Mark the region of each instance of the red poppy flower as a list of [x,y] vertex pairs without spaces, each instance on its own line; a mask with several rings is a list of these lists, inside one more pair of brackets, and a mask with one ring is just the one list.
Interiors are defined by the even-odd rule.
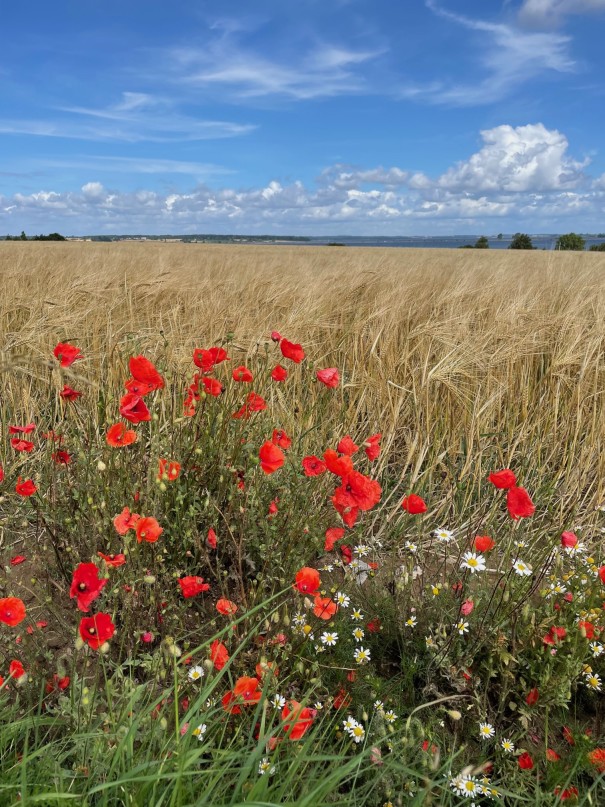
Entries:
[[364,511],[372,509],[380,500],[382,491],[378,482],[356,471],[351,471],[347,476],[343,477],[341,486],[336,489],[332,501],[337,509],[357,507]]
[[529,692],[525,699],[526,704],[531,707],[537,703],[539,699],[539,692],[538,688],[534,687]]
[[382,626],[381,627],[381,622],[379,618],[374,618],[366,624],[366,627],[370,633],[376,633],[380,631]]
[[45,688],[47,695],[55,691],[65,691],[69,686],[71,680],[69,676],[60,677],[58,674],[54,674],[52,680],[48,680]]
[[127,429],[123,423],[117,423],[109,427],[106,437],[106,442],[112,447],[122,447],[130,445],[136,441],[137,437],[135,431]]
[[521,770],[529,770],[533,769],[534,765],[533,760],[531,756],[528,752],[524,752],[517,758],[518,765]]
[[203,373],[209,373],[215,365],[221,363],[229,358],[224,348],[214,347],[208,350],[200,349],[195,349],[193,355],[193,361],[195,365],[201,369]]
[[144,401],[141,397],[132,393],[128,393],[121,398],[119,410],[120,414],[127,420],[135,424],[145,421],[151,421],[151,415]]
[[422,498],[414,494],[410,494],[404,498],[401,504],[402,508],[411,514],[421,514],[427,511],[427,507],[426,504]]
[[238,678],[232,691],[233,699],[241,704],[248,705],[255,704],[259,702],[262,696],[262,692],[258,690],[260,682],[256,677],[243,676]]
[[497,472],[491,472],[487,479],[496,487],[500,489],[507,489],[516,485],[516,475],[509,469],[504,469]]
[[474,609],[474,603],[472,599],[467,599],[461,604],[460,609],[461,613],[466,616],[470,614]]
[[329,388],[335,388],[338,386],[340,379],[338,368],[327,368],[316,371],[316,376],[319,381]]
[[163,531],[156,519],[152,517],[144,517],[137,520],[136,528],[137,542],[140,543],[144,541],[151,543],[156,542]]
[[123,536],[131,529],[136,528],[138,522],[141,518],[139,514],[132,514],[127,506],[123,508],[122,512],[114,517],[113,523],[118,534]]
[[184,598],[191,598],[210,589],[210,585],[204,581],[203,577],[195,576],[186,576],[178,580]]
[[284,455],[280,448],[269,441],[266,441],[261,447],[259,451],[260,462],[262,470],[267,474],[272,474],[284,465]]
[[207,542],[208,546],[212,549],[216,549],[217,545],[217,537],[215,532],[211,527],[208,532],[207,538]]
[[80,563],[74,571],[70,591],[70,598],[77,598],[77,608],[82,611],[87,612],[92,602],[96,600],[107,583],[109,578],[99,579],[98,575],[99,571],[96,565],[92,563]]
[[605,584],[605,565],[604,565],[600,567],[599,566],[598,572],[600,579],[603,584]]
[[286,449],[290,449],[292,441],[283,430],[279,430],[275,429],[272,436],[272,442],[281,448]]
[[15,490],[17,494],[24,497],[28,497],[33,495],[37,492],[37,488],[31,479],[28,479],[22,482],[22,478],[19,476],[17,481]]
[[25,605],[21,599],[14,597],[10,597],[0,599],[0,622],[13,627],[21,623],[26,615]]
[[572,548],[578,545],[578,539],[576,535],[572,532],[563,532],[561,538],[561,543],[562,547],[567,548]]
[[73,402],[84,394],[75,390],[69,386],[65,384],[62,390],[59,394],[61,398],[68,401]]
[[303,457],[302,464],[305,476],[311,477],[323,474],[326,470],[327,466],[323,461],[314,455]]
[[265,410],[267,407],[265,400],[259,394],[252,392],[247,395],[246,403],[235,413],[231,416],[235,419],[248,418],[252,413]]
[[54,349],[53,353],[60,363],[60,367],[69,367],[74,361],[83,357],[80,351],[80,349],[68,343],[58,343]]
[[594,625],[590,621],[584,620],[579,620],[577,624],[581,634],[585,639],[591,640],[595,637],[595,632]]
[[103,559],[108,566],[113,567],[120,567],[126,563],[126,558],[124,554],[109,554],[107,555],[99,551],[97,555]]
[[491,550],[495,545],[495,541],[491,537],[487,536],[477,536],[474,541],[474,545],[475,549],[479,552],[486,552]]
[[278,500],[276,499],[270,502],[268,510],[268,516],[272,516],[278,513]]
[[330,528],[326,530],[325,536],[325,540],[324,551],[332,551],[336,543],[344,537],[345,533],[344,528]]
[[303,567],[296,573],[294,586],[301,594],[314,594],[319,589],[320,583],[320,577],[319,573],[316,569],[309,567]]
[[370,461],[375,460],[380,454],[381,449],[380,442],[382,434],[378,433],[367,438],[363,445],[366,455]]
[[224,392],[224,388],[220,381],[214,378],[206,376],[202,376],[201,380],[204,386],[205,392],[212,397],[216,397],[220,396]]
[[13,557],[10,561],[10,565],[15,566],[20,564],[26,561],[28,559],[24,556],[22,555],[18,555]]
[[0,465],[0,483],[3,482],[4,478],[4,471],[2,465]]
[[595,748],[594,750],[588,753],[588,759],[591,764],[596,767],[599,773],[605,773],[605,749],[601,748]]
[[52,453],[51,457],[56,464],[62,464],[67,465],[71,463],[72,455],[68,452],[64,450],[59,450]]
[[355,443],[349,435],[347,435],[341,439],[337,446],[337,451],[341,454],[348,456],[352,456],[354,454],[359,450],[359,446]]
[[10,442],[13,449],[19,452],[31,453],[34,448],[34,443],[29,441],[24,440],[19,438],[11,438]]
[[324,454],[324,460],[329,471],[334,474],[343,477],[352,472],[353,470],[353,464],[351,458],[348,456],[339,457],[336,451],[329,449]]
[[548,762],[558,762],[561,758],[559,754],[551,748],[547,748],[545,754],[546,758]]
[[230,657],[227,648],[218,640],[214,640],[210,649],[210,658],[213,663],[216,670],[222,670]]
[[341,686],[334,697],[333,704],[334,709],[348,708],[350,705],[352,700],[350,694]]
[[304,350],[300,344],[292,343],[285,338],[280,341],[280,348],[283,356],[293,361],[294,363],[299,364],[304,360],[305,356]]
[[515,520],[532,516],[535,511],[535,507],[529,495],[525,489],[521,487],[509,487],[507,494],[507,506],[510,517]]
[[276,382],[281,382],[285,381],[288,375],[288,371],[282,366],[278,364],[271,372],[271,378]]
[[571,731],[566,725],[562,729],[562,735],[566,742],[570,745],[575,745],[575,740]]
[[234,369],[232,373],[233,380],[237,382],[248,383],[253,382],[253,374],[249,369],[242,365]]
[[112,638],[115,632],[115,626],[109,614],[103,613],[99,613],[93,616],[81,618],[79,628],[79,632],[82,639],[94,650],[98,649],[107,641]]
[[178,462],[160,458],[159,463],[158,478],[161,480],[173,481],[177,479],[180,473],[181,466]]
[[230,600],[222,598],[217,601],[216,606],[216,610],[222,615],[227,616],[231,616],[235,614],[238,610],[238,606]]
[[281,334],[278,331],[274,330],[271,333],[271,338],[273,342],[279,343],[280,342],[282,338]]
[[355,525],[357,521],[359,514],[359,507],[340,507],[338,504],[334,503],[335,508],[339,513],[343,521],[348,528],[352,529]]
[[340,550],[343,561],[346,565],[351,564],[353,556],[352,552],[352,548],[348,545],[344,544],[340,546]]
[[316,710],[306,707],[302,707],[299,702],[292,700],[285,705],[282,710],[281,717],[284,724],[284,730],[291,741],[297,741],[301,739],[310,728],[317,713]]
[[572,799],[577,802],[579,795],[578,787],[572,786],[562,789],[559,785],[553,790],[555,796],[558,796],[561,801]]
[[9,676],[12,678],[19,679],[25,675],[25,671],[23,666],[21,662],[17,660],[10,661],[9,670]]
[[131,378],[126,381],[124,385],[128,392],[132,393],[141,397],[145,396],[154,390],[154,386],[145,382],[132,378]]
[[563,640],[566,636],[566,629],[562,627],[552,626],[547,634],[543,638],[543,643],[547,645],[554,645],[558,643]]
[[324,620],[329,620],[334,616],[338,609],[338,605],[329,598],[324,598],[318,595],[314,596],[314,607],[313,612],[315,616]]
[[25,426],[15,426],[9,425],[9,431],[8,429],[10,435],[21,434],[29,434],[33,432],[36,427],[34,423],[31,423]]
[[135,380],[150,387],[150,391],[164,388],[165,384],[164,379],[157,370],[155,366],[150,360],[141,355],[130,358],[129,363],[130,373]]

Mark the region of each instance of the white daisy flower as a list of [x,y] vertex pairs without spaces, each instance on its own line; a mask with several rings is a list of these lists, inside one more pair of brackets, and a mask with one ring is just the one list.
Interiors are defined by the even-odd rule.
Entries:
[[596,673],[592,673],[585,676],[585,682],[587,687],[595,691],[601,691],[601,686],[602,682],[600,676]]
[[355,554],[360,557],[364,557],[368,555],[370,551],[370,546],[363,544],[359,544],[354,549]]
[[501,747],[506,753],[510,753],[514,752],[515,748],[514,744],[511,740],[507,738],[503,738],[500,743]]
[[365,728],[360,724],[358,724],[352,728],[348,732],[349,736],[351,737],[356,744],[360,744],[364,740],[365,736]]
[[360,609],[353,609],[350,616],[352,620],[357,621],[363,621],[364,617],[364,616]]
[[273,707],[277,709],[282,709],[286,704],[286,698],[279,694],[275,694],[272,698],[270,702]]
[[398,716],[395,714],[393,710],[389,710],[385,712],[384,712],[383,716],[385,721],[390,724],[393,724],[396,720]]
[[362,664],[367,663],[370,659],[370,651],[362,647],[355,649],[354,654],[354,659],[358,664]]
[[325,645],[331,647],[335,646],[338,640],[338,634],[335,632],[324,632],[320,637],[320,641]]
[[343,608],[347,608],[350,604],[350,597],[345,593],[341,592],[337,592],[336,597],[335,595],[335,600],[339,606]]
[[258,770],[259,775],[263,775],[267,774],[272,775],[275,773],[276,769],[275,765],[270,762],[268,757],[263,757],[259,763]]
[[459,621],[452,626],[457,630],[460,635],[463,635],[464,633],[468,633],[469,629],[469,623],[465,621]]
[[352,632],[353,638],[354,636],[355,641],[360,641],[364,639],[365,634],[364,630],[359,627],[356,627]]
[[597,642],[590,642],[589,646],[594,658],[601,656],[604,650],[603,645]]
[[193,730],[192,734],[197,737],[199,741],[202,741],[203,737],[207,730],[207,724],[200,724]]
[[485,559],[482,555],[468,551],[464,554],[460,566],[469,570],[473,573],[480,571],[484,571],[486,567]]
[[412,628],[416,626],[417,622],[417,617],[416,617],[412,615],[407,619],[405,623],[406,625],[407,626]]
[[197,665],[190,668],[188,674],[188,678],[193,681],[196,681],[200,679],[204,676],[204,670],[202,666]]
[[414,543],[410,541],[406,541],[405,548],[414,555],[417,552],[418,548],[417,544]]
[[522,576],[530,576],[532,573],[532,568],[521,560],[520,559],[513,562],[513,568],[517,575]]
[[488,739],[494,736],[495,732],[494,728],[491,724],[487,723],[479,723],[479,735],[481,739]]
[[453,539],[454,535],[453,531],[448,530],[443,528],[438,528],[433,533],[439,540],[445,542],[449,542]]

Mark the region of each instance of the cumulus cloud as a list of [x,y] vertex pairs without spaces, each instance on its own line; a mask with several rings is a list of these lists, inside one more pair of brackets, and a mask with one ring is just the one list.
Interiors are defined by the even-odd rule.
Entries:
[[453,190],[520,192],[529,191],[549,191],[573,188],[584,180],[582,169],[587,166],[587,161],[581,162],[570,157],[567,153],[569,144],[566,137],[557,130],[549,130],[542,123],[516,127],[504,125],[480,132],[485,145],[467,160],[449,169],[438,181],[439,186]]
[[338,164],[325,169],[311,188],[299,180],[287,183],[274,179],[257,188],[211,187],[203,183],[188,191],[163,193],[144,189],[130,193],[109,189],[93,178],[76,191],[59,192],[46,190],[0,198],[0,231],[11,231],[12,221],[19,229],[52,230],[70,233],[97,232],[198,233],[209,232],[329,234],[354,232],[391,234],[475,230],[543,230],[601,228],[605,210],[605,175],[594,179],[586,175],[587,161],[579,161],[568,154],[569,144],[564,135],[539,123],[520,127],[500,126],[481,132],[483,144],[477,152],[436,177],[395,166],[368,168]]

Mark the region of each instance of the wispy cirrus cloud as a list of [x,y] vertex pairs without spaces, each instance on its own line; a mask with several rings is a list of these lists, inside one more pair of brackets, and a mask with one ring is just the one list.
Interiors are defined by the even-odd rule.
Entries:
[[235,137],[247,134],[255,129],[255,125],[219,120],[208,120],[180,112],[178,106],[172,100],[143,93],[124,92],[119,101],[106,107],[63,106],[50,111],[56,113],[43,119],[0,119],[0,134],[19,134],[93,141],[115,141],[129,143],[150,142],[163,143],[208,140]]
[[357,49],[345,45],[317,42],[304,49],[296,48],[281,58],[273,57],[242,41],[242,32],[236,28],[225,29],[223,22],[220,35],[208,41],[201,47],[178,47],[169,49],[165,54],[166,67],[174,82],[194,88],[227,93],[234,99],[258,99],[272,97],[306,100],[358,93],[371,89],[366,77],[356,68],[375,59],[386,51],[383,47]]
[[407,84],[401,90],[401,96],[410,99],[455,106],[470,106],[496,102],[508,95],[518,87],[548,72],[569,73],[576,69],[576,64],[569,52],[570,38],[560,33],[524,30],[509,23],[487,21],[468,17],[445,9],[433,0],[425,0],[425,4],[434,14],[459,26],[482,35],[477,45],[477,62],[484,76],[475,82],[434,80],[425,84]]
[[553,28],[562,24],[567,16],[574,14],[605,12],[605,0],[523,0],[519,12],[519,19],[522,24],[543,28]]

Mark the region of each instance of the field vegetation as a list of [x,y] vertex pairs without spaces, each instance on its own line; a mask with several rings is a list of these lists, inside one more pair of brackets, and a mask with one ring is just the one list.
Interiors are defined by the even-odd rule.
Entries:
[[604,803],[605,743],[601,690],[604,673],[605,525],[605,259],[600,253],[466,250],[333,249],[313,247],[2,242],[0,246],[0,370],[0,804],[171,805],[410,805]]

